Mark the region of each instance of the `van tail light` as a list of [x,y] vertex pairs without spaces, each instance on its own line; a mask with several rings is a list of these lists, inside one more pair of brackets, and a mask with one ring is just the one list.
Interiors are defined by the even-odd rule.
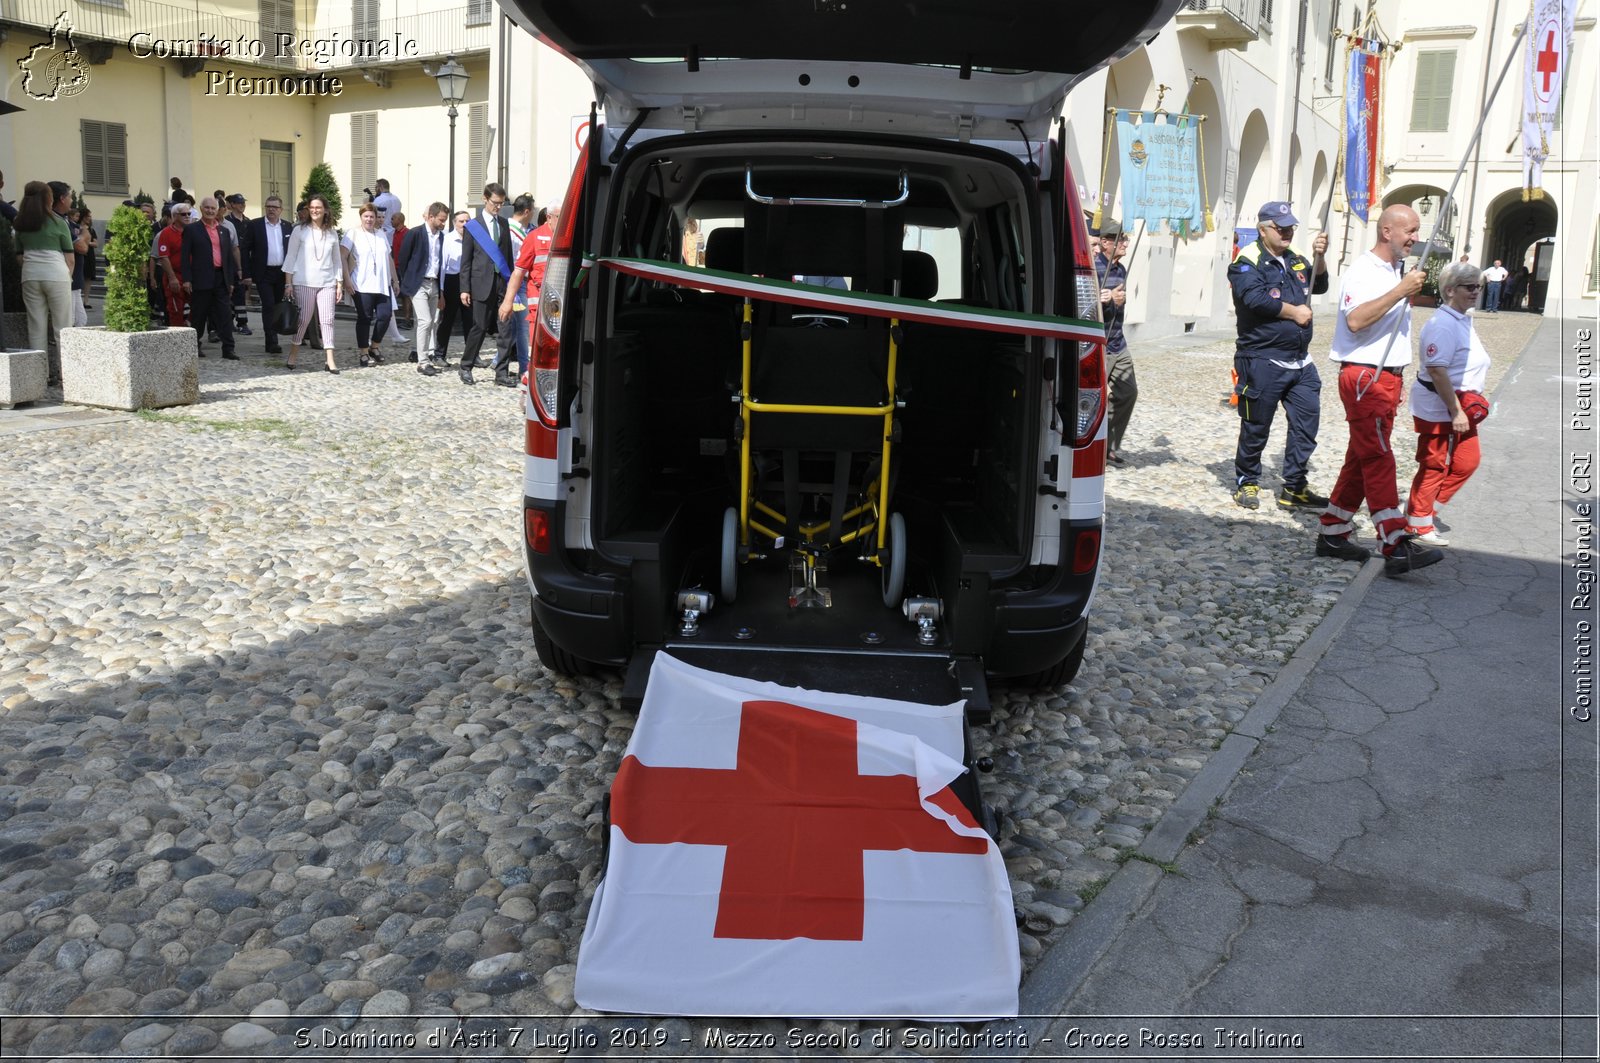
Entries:
[[525,507],[525,536],[527,544],[533,552],[544,555],[550,554],[551,548],[550,511],[535,507]]
[[529,372],[530,393],[540,419],[550,427],[557,427],[558,413],[562,321],[571,277],[573,252],[589,153],[581,152],[570,180],[544,275],[534,330]]
[[1094,441],[1106,411],[1106,369],[1104,344],[1099,342],[1078,342],[1075,420],[1073,424],[1072,446],[1077,447],[1086,446]]
[[[1064,223],[1069,229],[1072,263],[1073,315],[1081,320],[1095,322],[1100,321],[1099,284],[1093,253],[1072,167],[1063,156],[1062,165]],[[1080,342],[1071,344],[1076,350],[1076,401],[1069,418],[1070,442],[1073,447],[1085,447],[1093,442],[1106,413],[1106,364],[1104,342]]]
[[1100,547],[1101,533],[1098,527],[1078,529],[1073,546],[1071,571],[1077,575],[1091,574],[1097,565]]

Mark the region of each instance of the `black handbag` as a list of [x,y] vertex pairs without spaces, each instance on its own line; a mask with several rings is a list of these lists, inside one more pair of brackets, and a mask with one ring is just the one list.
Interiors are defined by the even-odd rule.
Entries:
[[279,334],[291,334],[297,330],[299,321],[299,309],[292,300],[286,299],[275,305],[272,321],[273,331]]

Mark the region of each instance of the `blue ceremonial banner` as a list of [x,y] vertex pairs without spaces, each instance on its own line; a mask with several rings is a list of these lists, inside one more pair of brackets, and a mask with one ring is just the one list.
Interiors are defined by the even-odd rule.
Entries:
[[1187,222],[1186,233],[1204,234],[1204,208],[1200,191],[1198,167],[1198,122],[1189,116],[1161,117],[1152,112],[1141,113],[1138,124],[1131,120],[1137,112],[1118,112],[1117,122],[1121,175],[1122,221],[1125,226],[1138,218],[1153,226],[1165,220],[1176,231]]
[[1377,138],[1377,107],[1379,71],[1379,56],[1373,49],[1374,43],[1358,39],[1350,50],[1345,103],[1345,191],[1350,210],[1365,223],[1376,188]]

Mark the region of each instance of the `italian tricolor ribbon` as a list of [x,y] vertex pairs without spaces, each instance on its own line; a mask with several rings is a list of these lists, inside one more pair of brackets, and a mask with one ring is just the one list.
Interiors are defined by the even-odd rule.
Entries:
[[887,295],[846,291],[781,280],[651,260],[628,258],[601,258],[598,264],[617,272],[675,286],[837,312],[980,330],[1076,341],[1103,342],[1105,326],[1091,321],[986,308],[970,307]]

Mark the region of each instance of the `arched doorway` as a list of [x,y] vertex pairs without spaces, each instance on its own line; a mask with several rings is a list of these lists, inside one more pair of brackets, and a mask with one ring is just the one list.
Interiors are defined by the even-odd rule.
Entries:
[[1517,295],[1524,295],[1527,309],[1542,313],[1548,284],[1549,269],[1557,250],[1559,210],[1548,190],[1542,198],[1524,201],[1520,189],[1509,189],[1491,201],[1485,213],[1484,263],[1499,259],[1512,274],[1512,297],[1516,306],[1523,302]]
[[1314,162],[1309,196],[1305,210],[1307,224],[1322,225],[1320,210],[1327,204],[1329,191],[1329,168],[1326,153],[1319,151]]
[[1253,221],[1260,206],[1273,198],[1272,188],[1274,168],[1266,119],[1259,109],[1249,115],[1244,124],[1239,143],[1239,168],[1237,184],[1237,216],[1239,225]]

